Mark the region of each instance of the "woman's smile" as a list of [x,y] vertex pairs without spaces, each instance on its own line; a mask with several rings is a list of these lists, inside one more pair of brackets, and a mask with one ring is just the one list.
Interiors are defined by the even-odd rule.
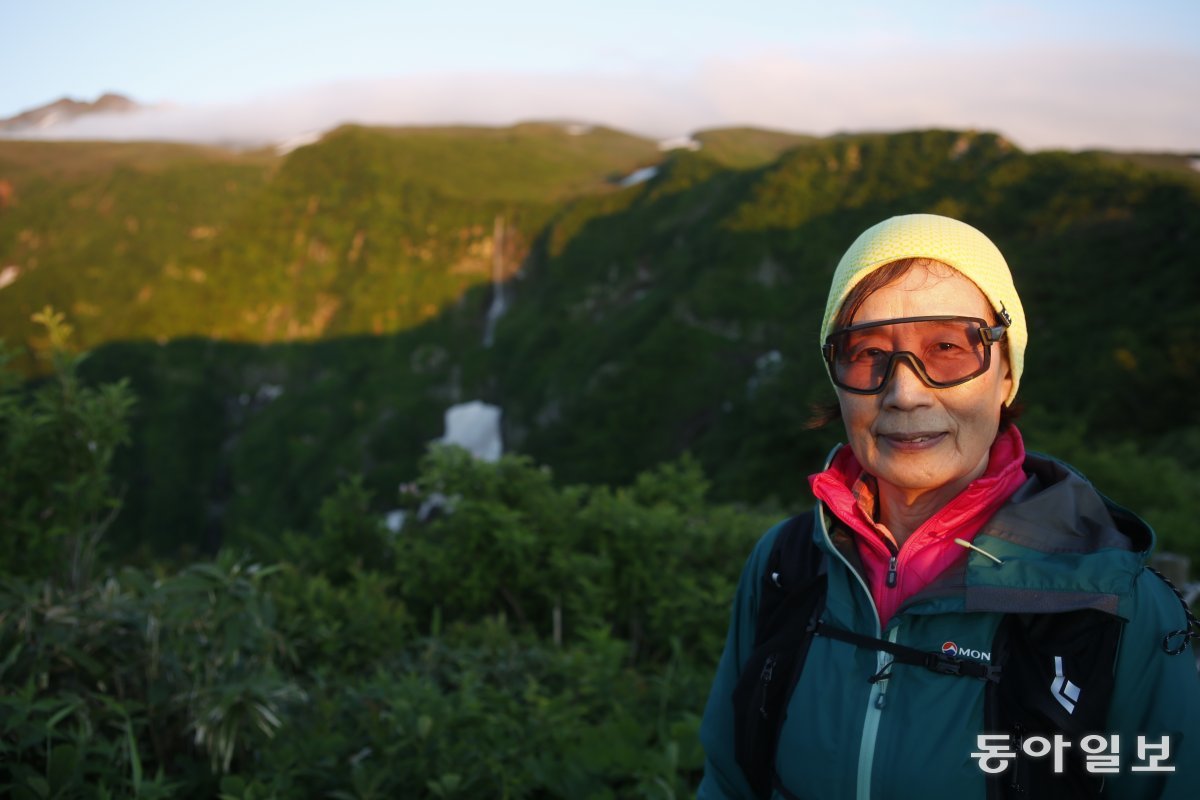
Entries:
[[893,448],[901,452],[917,452],[930,449],[945,441],[947,437],[947,433],[943,431],[923,431],[912,433],[895,433],[881,434],[877,437]]

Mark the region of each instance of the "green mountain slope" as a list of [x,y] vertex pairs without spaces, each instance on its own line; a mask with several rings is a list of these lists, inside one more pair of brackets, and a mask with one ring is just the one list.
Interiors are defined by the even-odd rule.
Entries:
[[[505,444],[552,466],[561,481],[625,483],[640,471],[689,449],[702,461],[718,498],[801,508],[809,501],[804,480],[839,436],[805,429],[811,405],[833,399],[818,357],[816,331],[832,266],[859,231],[891,214],[926,211],[957,216],[987,231],[1010,261],[1030,319],[1031,343],[1021,397],[1030,407],[1022,426],[1029,445],[1074,460],[1110,494],[1149,516],[1170,544],[1188,549],[1200,470],[1200,423],[1189,401],[1200,389],[1200,286],[1194,254],[1200,235],[1200,181],[1183,172],[1154,169],[1105,154],[1021,153],[997,135],[942,131],[810,139],[759,131],[710,131],[701,150],[659,154],[652,143],[600,128],[575,137],[557,125],[506,129],[374,130],[347,126],[281,160],[259,154],[141,170],[121,164],[84,178],[12,177],[17,201],[0,213],[0,254],[6,263],[40,262],[0,292],[5,337],[22,340],[28,310],[49,302],[74,313],[87,344],[165,337],[165,345],[129,341],[98,349],[86,365],[93,379],[130,375],[141,398],[135,445],[121,457],[129,489],[118,540],[171,552],[312,526],[316,505],[345,474],[361,472],[386,509],[454,402],[480,398],[503,407]],[[510,306],[489,349],[482,345],[493,267],[499,262]],[[128,204],[159,243],[144,252],[119,221]],[[652,180],[621,190],[613,179],[652,163],[660,168]],[[44,186],[39,214],[69,216],[66,228],[27,216],[35,186]]]
[[29,314],[48,303],[70,314],[85,347],[116,339],[169,336],[181,330],[179,299],[205,280],[212,260],[212,237],[246,211],[273,171],[275,159],[267,154],[236,156],[220,150],[183,145],[108,143],[41,143],[0,141],[0,180],[8,187],[0,211],[0,261],[17,275],[15,281],[0,291],[0,337],[19,343],[29,334]]
[[0,253],[20,274],[0,295],[0,336],[21,342],[30,313],[48,302],[73,314],[84,347],[124,339],[166,339],[194,335],[248,341],[311,339],[340,334],[393,331],[418,324],[459,299],[468,287],[490,280],[498,218],[509,271],[515,269],[527,244],[568,196],[612,189],[612,181],[659,156],[652,142],[599,127],[573,135],[561,125],[529,124],[507,129],[461,128],[379,130],[345,126],[282,159],[263,153],[235,156],[214,149],[160,145],[0,143],[0,178],[10,187],[0,217]]
[[[767,168],[739,174],[717,168],[700,153],[679,155],[661,180],[620,211],[592,202],[597,211],[527,283],[536,297],[524,303],[522,294],[501,332],[497,349],[514,349],[499,365],[536,361],[542,380],[525,380],[524,370],[505,385],[507,406],[518,419],[539,418],[539,408],[588,407],[589,413],[561,411],[562,425],[537,426],[521,439],[522,445],[554,464],[568,448],[582,456],[593,445],[573,440],[619,437],[620,430],[597,430],[596,420],[610,419],[621,429],[626,415],[614,413],[635,377],[615,375],[643,354],[657,375],[635,394],[642,420],[662,409],[659,433],[651,438],[630,430],[630,446],[612,454],[619,461],[651,448],[650,461],[705,439],[692,429],[713,427],[724,413],[742,419],[757,406],[748,389],[758,360],[777,350],[781,357],[772,372],[800,406],[828,397],[815,339],[829,277],[841,252],[864,227],[893,214],[924,210],[959,217],[987,231],[1007,254],[1030,317],[1032,334],[1026,398],[1055,415],[1079,417],[1125,435],[1157,434],[1196,418],[1186,411],[1188,393],[1197,390],[1197,279],[1189,249],[1200,234],[1200,184],[1092,157],[1055,153],[1023,155],[995,137],[928,132],[830,141],[789,152]],[[574,477],[608,480],[621,469],[592,459]],[[748,484],[784,486],[778,479],[751,475],[735,466]],[[765,427],[787,437],[796,429],[782,419]],[[583,380],[605,365],[604,379]],[[789,405],[777,398],[767,404],[779,411]],[[649,404],[642,388],[660,394]],[[586,216],[583,203],[572,214]]]
[[[559,468],[566,480],[615,481],[630,464],[655,463],[686,447],[700,455],[721,496],[805,503],[805,480],[840,433],[813,434],[805,429],[811,405],[832,399],[814,341],[829,278],[841,252],[865,226],[892,214],[926,210],[958,216],[990,233],[1010,259],[1030,317],[1032,338],[1022,399],[1032,407],[1024,426],[1031,444],[1075,460],[1118,499],[1133,504],[1181,534],[1197,461],[1178,449],[1181,435],[1196,443],[1197,420],[1186,399],[1198,389],[1199,283],[1190,251],[1200,236],[1198,184],[1085,155],[1019,153],[994,137],[929,132],[899,136],[857,137],[791,151],[771,166],[738,176],[716,168],[700,153],[680,156],[666,175],[626,209],[596,213],[528,285],[536,295],[527,301],[521,294],[497,341],[501,390],[514,445]],[[1143,473],[1140,457],[1149,453],[1167,457]],[[536,363],[536,371],[510,365]]]

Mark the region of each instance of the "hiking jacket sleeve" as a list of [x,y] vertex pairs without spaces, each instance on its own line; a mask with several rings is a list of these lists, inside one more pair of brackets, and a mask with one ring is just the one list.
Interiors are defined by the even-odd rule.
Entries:
[[704,714],[700,735],[706,755],[704,775],[697,794],[698,800],[754,800],[755,796],[736,760],[734,737],[735,731],[732,695],[745,662],[753,650],[755,627],[761,579],[776,535],[784,523],[780,522],[769,530],[759,541],[743,569],[733,604],[727,638]]
[[[1131,615],[1118,652],[1117,671],[1107,733],[1119,735],[1121,771],[1107,781],[1105,796],[1122,800],[1141,800],[1145,798],[1195,798],[1200,784],[1200,678],[1192,648],[1176,656],[1163,651],[1163,637],[1169,632],[1188,628],[1188,621],[1179,599],[1162,579],[1145,569],[1136,578]],[[1164,762],[1174,768],[1174,772],[1156,772],[1137,769],[1149,765],[1148,753],[1139,752],[1139,736],[1153,746],[1169,736],[1170,752]],[[1177,647],[1182,637],[1175,637],[1170,644]]]

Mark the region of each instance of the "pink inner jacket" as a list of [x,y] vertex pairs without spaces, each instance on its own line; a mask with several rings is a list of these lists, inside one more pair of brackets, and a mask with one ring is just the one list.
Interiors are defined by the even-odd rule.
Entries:
[[864,576],[879,612],[881,626],[885,626],[902,604],[958,560],[967,557],[967,549],[954,542],[955,537],[971,542],[983,525],[1026,480],[1022,467],[1025,454],[1022,437],[1013,425],[993,442],[986,471],[913,532],[899,549],[897,564],[896,587],[887,587],[887,572],[896,543],[890,532],[873,518],[875,483],[871,476],[866,475],[848,446],[843,446],[836,454],[828,469],[808,477],[814,496],[826,504],[834,515],[854,532],[858,551],[864,566]]

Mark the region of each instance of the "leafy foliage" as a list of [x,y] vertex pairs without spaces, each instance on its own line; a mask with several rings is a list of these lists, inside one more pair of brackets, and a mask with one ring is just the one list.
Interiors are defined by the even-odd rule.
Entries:
[[397,572],[402,592],[415,616],[433,631],[448,622],[498,615],[512,619],[520,628],[560,642],[600,629],[612,631],[628,642],[634,658],[662,659],[675,642],[689,654],[718,652],[722,633],[711,622],[725,616],[724,602],[735,586],[727,565],[739,564],[756,536],[769,524],[768,518],[730,508],[712,508],[704,497],[707,486],[697,463],[690,457],[643,474],[631,488],[614,491],[605,487],[554,487],[548,470],[534,468],[527,458],[507,456],[494,466],[480,463],[458,448],[435,448],[423,464],[420,497],[436,494],[446,498],[448,512],[397,539]]
[[46,347],[42,355],[53,367],[53,376],[26,393],[6,367],[12,353],[0,348],[0,477],[0,574],[31,576],[53,575],[72,586],[81,586],[91,575],[101,541],[120,504],[114,497],[110,468],[116,449],[128,441],[128,416],[134,400],[125,381],[93,389],[82,384],[75,370],[80,358],[67,350],[71,329],[61,314],[47,307],[32,318],[45,331]]
[[147,796],[146,769],[158,775],[151,783],[162,797],[173,782],[163,776],[182,758],[210,764],[214,772],[228,771],[249,742],[273,736],[281,724],[282,708],[304,696],[278,669],[289,657],[287,644],[274,630],[272,600],[261,586],[271,571],[227,558],[217,564],[195,564],[176,575],[159,578],[132,569],[73,592],[49,582],[7,579],[0,595],[0,648],[5,654],[3,684],[15,690],[1,696],[0,743],[5,750],[6,790],[35,787],[41,779],[57,796],[83,796],[84,787],[97,786],[127,796]]
[[[0,583],[0,682],[7,688],[0,696],[0,790],[19,797],[162,796],[213,794],[241,798],[292,796],[365,797],[617,797],[682,796],[691,793],[703,762],[697,739],[699,715],[721,643],[725,610],[741,560],[768,519],[704,504],[706,483],[694,459],[661,467],[626,489],[554,488],[548,472],[515,455],[487,465],[457,448],[435,448],[428,454],[409,502],[415,506],[435,495],[444,498],[440,513],[421,521],[414,515],[394,542],[364,522],[362,483],[352,478],[323,505],[324,535],[306,549],[293,534],[284,546],[297,560],[265,568],[231,553],[172,572],[128,568],[80,588],[10,577]],[[362,547],[382,557],[347,560],[326,557]]]
[[[370,493],[354,475],[320,504],[320,533],[258,538],[254,546],[283,560],[271,566],[226,547],[217,558],[176,568],[127,566],[68,579],[8,570],[0,578],[0,791],[15,798],[219,796],[225,798],[306,797],[670,797],[691,794],[700,773],[699,716],[722,639],[725,609],[742,557],[771,518],[706,502],[708,483],[690,456],[642,475],[628,488],[556,487],[548,470],[516,455],[488,465],[453,447],[434,447],[404,495],[410,512],[401,534],[393,537],[368,509]],[[55,392],[76,381],[61,316],[44,314],[59,372]],[[124,385],[88,391],[120,393],[124,402],[88,408],[115,430],[129,405]],[[48,405],[43,425],[56,427],[76,414],[72,405]],[[53,531],[56,523],[38,517],[24,530],[35,542]],[[59,460],[56,469],[70,473],[72,462]]]

